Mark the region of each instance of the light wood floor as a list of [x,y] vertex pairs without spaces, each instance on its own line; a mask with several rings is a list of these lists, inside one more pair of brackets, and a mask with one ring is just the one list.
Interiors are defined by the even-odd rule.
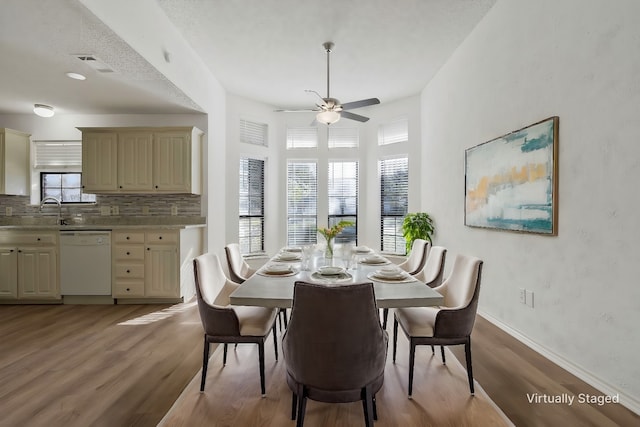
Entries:
[[[79,306],[0,305],[0,426],[154,426],[159,423],[201,368],[202,331],[195,303],[172,306],[158,305]],[[598,426],[616,425],[623,426],[640,425],[640,418],[619,405],[571,407],[527,404],[526,393],[531,391],[568,390],[572,393],[596,391],[535,353],[479,317],[473,337],[475,379],[517,426],[589,425]],[[425,413],[418,397],[412,402],[405,398],[407,353],[399,348],[398,364],[385,379],[385,388],[396,382],[398,392],[379,397],[380,426],[389,421],[387,416],[392,413],[402,425],[430,425],[438,415]],[[256,375],[233,386],[241,393],[260,399],[254,350],[246,344],[233,353],[224,371],[211,360],[206,397],[215,390],[216,376],[229,380],[235,377],[228,368],[254,370]],[[468,405],[470,400],[464,381],[456,375],[454,362],[444,367],[423,348],[419,354],[422,363],[444,372],[452,372],[451,386],[457,391],[431,396],[445,406]],[[273,362],[273,353],[270,347],[267,353],[267,400],[279,399],[274,408],[285,417],[282,424],[259,417],[263,425],[293,425],[287,419],[290,403],[288,390],[280,393],[275,371],[285,365]],[[352,420],[357,425],[362,421],[361,407],[354,403],[354,407],[339,405],[321,417],[332,425],[337,419]],[[429,393],[429,379],[416,377],[415,393]],[[323,411],[324,405],[309,403],[307,416]],[[243,411],[231,397],[227,404],[232,410]],[[445,397],[453,394],[461,396],[457,403]]]

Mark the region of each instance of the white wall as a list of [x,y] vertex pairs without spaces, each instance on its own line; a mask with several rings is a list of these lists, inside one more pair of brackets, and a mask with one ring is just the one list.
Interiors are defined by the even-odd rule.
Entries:
[[[639,27],[640,1],[576,0],[552,1],[500,0],[422,93],[423,163],[422,209],[434,214],[439,241],[453,253],[475,254],[485,260],[479,311],[608,394],[619,392],[624,405],[640,412],[640,368],[637,362],[640,345],[640,289],[637,272],[639,257],[635,241],[640,234],[638,183],[640,179],[640,83]],[[475,229],[464,226],[464,150],[553,115],[559,116],[559,209],[558,236],[554,237]],[[519,303],[518,288],[533,290],[536,304],[533,309]]]

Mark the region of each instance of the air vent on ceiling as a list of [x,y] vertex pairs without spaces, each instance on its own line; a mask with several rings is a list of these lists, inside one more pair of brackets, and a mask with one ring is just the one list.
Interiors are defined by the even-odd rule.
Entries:
[[94,55],[90,54],[71,54],[93,69],[99,72],[104,73],[111,73],[115,71],[107,65],[101,60]]

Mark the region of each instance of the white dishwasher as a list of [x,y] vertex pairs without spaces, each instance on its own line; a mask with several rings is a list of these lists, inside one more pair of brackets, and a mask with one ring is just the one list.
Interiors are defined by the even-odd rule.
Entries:
[[111,295],[111,231],[86,231],[60,231],[60,285],[61,295]]

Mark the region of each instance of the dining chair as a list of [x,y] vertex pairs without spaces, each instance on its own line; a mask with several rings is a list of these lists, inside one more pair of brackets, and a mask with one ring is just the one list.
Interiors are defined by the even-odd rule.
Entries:
[[275,322],[277,309],[272,308],[241,306],[230,306],[229,296],[239,285],[227,279],[225,275],[217,255],[208,253],[193,259],[198,308],[204,331],[204,346],[201,385],[200,391],[204,392],[211,343],[224,343],[223,365],[227,365],[227,343],[254,343],[258,345],[260,378],[262,397],[266,395],[265,382],[264,343],[270,331],[273,330],[275,360],[278,360],[276,328]]
[[478,302],[483,261],[474,257],[463,255],[457,255],[450,274],[440,287],[433,288],[444,296],[444,304],[439,307],[418,307],[398,308],[394,309],[393,344],[393,360],[395,364],[396,356],[398,324],[410,341],[408,395],[412,396],[414,366],[415,360],[415,346],[420,345],[440,345],[443,363],[445,363],[444,348],[441,346],[460,345],[465,345],[466,364],[470,391],[474,395],[471,353],[471,334],[475,320]]
[[[240,246],[236,243],[230,243],[225,246],[225,253],[230,277],[232,281],[241,284],[254,274],[255,274],[257,270],[252,268],[244,259],[240,251]],[[287,310],[283,308],[278,310],[280,322],[280,329],[283,330],[282,325],[282,321],[284,321],[284,327],[287,328]]]
[[411,251],[408,258],[397,266],[412,275],[418,273],[423,267],[429,251],[430,249],[431,243],[426,240],[422,239],[415,239],[412,245]]
[[292,392],[291,420],[297,419],[297,426],[303,426],[307,399],[330,403],[340,403],[362,401],[366,425],[370,426],[377,417],[375,397],[383,384],[387,350],[388,335],[381,327],[377,313],[373,284],[369,283],[342,285],[331,285],[315,284],[299,281],[294,284],[293,306],[289,326],[283,337],[283,353],[286,366],[287,383]]
[[[424,283],[433,288],[441,284],[444,271],[445,260],[447,251],[446,248],[439,246],[433,246],[428,250],[428,254],[423,268],[413,276]],[[387,326],[388,314],[389,309],[385,308],[383,311],[383,327],[385,330]]]

